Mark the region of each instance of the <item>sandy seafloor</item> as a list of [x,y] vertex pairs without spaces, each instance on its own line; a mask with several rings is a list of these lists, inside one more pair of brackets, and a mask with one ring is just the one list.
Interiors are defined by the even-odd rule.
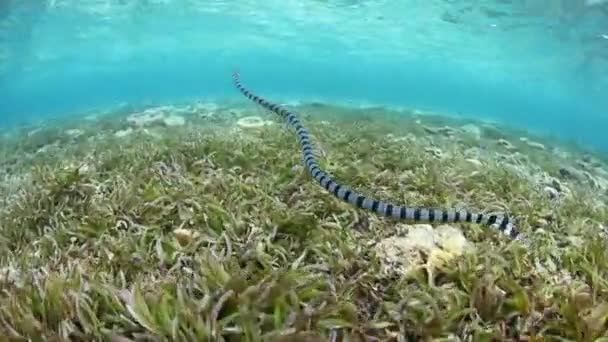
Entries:
[[294,132],[285,130],[278,118],[251,103],[198,103],[137,108],[127,105],[109,111],[85,113],[80,119],[49,122],[8,130],[2,136],[0,166],[0,289],[0,331],[7,336],[78,336],[82,338],[173,338],[235,336],[250,330],[250,336],[313,336],[317,340],[350,334],[389,339],[398,337],[423,338],[431,336],[515,338],[535,336],[563,336],[572,339],[606,336],[608,276],[604,244],[608,227],[608,157],[579,147],[494,124],[415,110],[394,110],[378,107],[350,108],[314,103],[290,105],[314,137],[319,164],[343,184],[394,204],[507,212],[515,218],[521,232],[532,239],[532,247],[522,247],[481,226],[464,224],[440,225],[396,223],[355,208],[330,196],[305,173]]

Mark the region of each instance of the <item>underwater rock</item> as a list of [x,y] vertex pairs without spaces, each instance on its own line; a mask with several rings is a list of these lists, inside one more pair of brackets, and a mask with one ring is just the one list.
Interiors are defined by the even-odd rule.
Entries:
[[201,235],[197,232],[191,230],[180,228],[173,230],[174,236],[175,234],[176,239],[181,247],[184,247],[188,245],[194,241],[194,240],[200,236]]
[[171,112],[173,113],[169,116],[173,115],[184,116],[190,116],[196,113],[196,108],[195,108],[192,106],[184,106],[180,107],[174,107]]
[[547,219],[543,218],[538,218],[536,221],[536,225],[540,227],[545,227],[549,225],[549,223]]
[[304,168],[301,164],[297,164],[293,166],[292,165],[291,171],[294,175],[301,174],[299,173],[303,172]]
[[549,175],[545,172],[542,175],[542,179],[541,184],[545,186],[544,191],[549,194],[553,192],[554,191],[548,189],[548,188],[552,188],[553,190],[557,191],[558,195],[570,195],[571,193],[570,189],[565,185],[558,179]]
[[568,152],[564,151],[557,147],[553,147],[551,150],[552,154],[559,158],[564,159],[569,159],[571,158],[571,154]]
[[413,143],[417,140],[416,136],[412,135],[414,134],[408,133],[406,136],[396,137],[392,134],[391,135],[390,133],[386,135],[386,138],[393,142],[397,143],[398,142],[404,142],[408,144]]
[[545,184],[555,189],[560,192],[564,191],[565,186],[556,178],[545,174],[546,180],[545,179]]
[[30,131],[26,134],[28,136],[26,137],[31,137],[37,134],[43,130],[43,128],[41,127],[37,128],[36,128]]
[[[544,279],[548,279],[551,283],[557,286],[567,286],[571,284],[573,280],[572,275],[566,270],[560,270],[555,263],[551,258],[547,258],[542,261],[538,259],[534,261],[534,267],[536,271],[536,274]],[[538,232],[543,229],[538,229],[537,232]]]
[[442,150],[436,147],[427,147],[426,149],[425,147],[425,152],[432,154],[433,154],[434,157],[438,158],[442,158],[443,154]]
[[382,272],[387,275],[396,274],[406,274],[420,267],[440,268],[452,259],[462,254],[472,246],[466,239],[460,230],[454,227],[447,225],[442,225],[434,229],[430,224],[418,224],[414,225],[402,225],[400,230],[407,230],[406,236],[394,236],[383,239],[375,246],[376,255],[380,258]]
[[594,170],[594,172],[599,176],[608,179],[608,171],[602,167],[596,167]]
[[171,115],[163,119],[163,123],[167,126],[173,127],[174,126],[181,126],[185,125],[185,121],[184,117],[177,115]]
[[563,167],[558,170],[561,177],[566,180],[581,180],[583,177],[582,173],[578,170],[571,167]]
[[577,166],[584,170],[588,170],[589,168],[589,163],[583,160],[577,160],[575,163]]
[[53,149],[58,147],[60,142],[56,141],[55,142],[41,146],[35,153],[38,154],[40,154],[48,152]]
[[545,150],[545,145],[542,144],[538,142],[534,141],[527,140],[525,141],[526,145],[527,145],[533,148],[540,150]]
[[608,180],[604,178],[597,176],[593,176],[590,172],[584,171],[583,172],[584,174],[587,179],[588,183],[590,184],[593,189],[604,191],[608,190]]
[[444,126],[444,127],[438,129],[438,133],[448,137],[451,137],[455,135],[456,134],[456,130],[453,128],[448,126]]
[[602,168],[604,165],[599,161],[589,156],[586,156],[581,159],[577,160],[575,163],[579,168],[583,170],[592,172],[596,171],[597,168]]
[[592,156],[587,154],[583,156],[578,162],[590,168],[595,167],[602,166],[602,163]]
[[455,135],[456,134],[456,130],[454,128],[447,126],[442,127],[438,128],[426,126],[423,126],[423,128],[427,133],[434,134],[443,135],[447,137],[451,137]]
[[548,195],[550,199],[555,199],[559,198],[559,191],[553,187],[547,186],[544,188],[544,192]]
[[596,173],[595,175],[588,171],[584,170],[580,170],[573,167],[563,167],[559,169],[560,177],[565,180],[574,181],[588,184],[588,185],[597,190],[608,191],[608,177],[602,176],[607,173],[603,170],[599,172],[595,169]]
[[510,151],[515,151],[517,148],[508,141],[505,139],[500,139],[496,142],[498,142],[498,144],[502,146],[506,149]]
[[469,158],[465,159],[465,160],[476,166],[480,166],[484,165],[478,160],[473,158]]
[[80,129],[69,129],[64,132],[67,134],[67,135],[75,138],[84,134],[84,132]]
[[460,129],[467,135],[475,139],[476,140],[480,140],[482,135],[482,131],[481,130],[477,125],[471,124],[467,124],[460,127]]
[[127,136],[134,132],[132,128],[127,128],[127,129],[116,131],[114,134],[115,137],[122,138]]
[[[428,126],[424,126],[422,127],[425,132],[431,134],[436,134],[437,132],[438,131],[434,128]],[[420,124],[419,120],[416,120],[416,123],[419,124]]]
[[231,108],[226,111],[226,113],[228,116],[232,116],[234,118],[241,118],[246,117],[245,112],[243,109],[239,108]]
[[163,133],[161,132],[157,129],[143,129],[142,132],[147,135],[156,139],[160,139],[163,137]]
[[219,109],[219,105],[217,103],[213,102],[197,102],[193,107],[200,111],[213,112],[217,111]]
[[465,158],[474,159],[479,159],[483,158],[483,153],[486,151],[484,151],[478,147],[474,146],[475,147],[470,147],[463,151],[463,156],[464,154]]
[[463,234],[461,230],[455,227],[448,225],[439,225],[435,230],[435,241],[437,245],[446,251],[450,253],[460,254],[467,248],[471,247],[468,241]]
[[212,111],[206,111],[208,112],[203,112],[198,114],[198,116],[202,119],[206,120],[210,120],[214,118],[216,113]]
[[87,174],[91,174],[96,172],[96,168],[95,165],[88,163],[82,163],[78,168],[78,173],[82,175]]
[[602,238],[608,238],[608,225],[603,224],[599,224],[598,226],[599,234]]
[[142,112],[132,114],[128,116],[126,120],[130,123],[138,127],[142,127],[157,122],[161,122],[164,118],[164,111],[167,109],[164,107],[148,109]]
[[237,123],[238,126],[244,128],[257,128],[273,124],[273,122],[271,121],[266,121],[261,118],[258,116],[249,116],[247,117],[243,117],[238,120]]
[[2,268],[0,268],[0,283],[8,285],[10,284],[15,285],[18,287],[22,287],[24,284],[22,280],[20,271],[17,269],[11,266],[6,266]]
[[588,171],[584,170],[579,170],[575,168],[571,167],[564,167],[559,169],[559,173],[561,178],[565,180],[574,181],[582,183],[589,185],[592,189],[606,191],[608,190],[608,178],[602,177],[601,175],[595,174],[595,175]]

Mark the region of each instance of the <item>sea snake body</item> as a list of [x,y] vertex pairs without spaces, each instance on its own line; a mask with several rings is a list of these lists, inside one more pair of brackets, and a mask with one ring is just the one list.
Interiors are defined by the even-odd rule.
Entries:
[[320,185],[336,197],[357,207],[369,210],[379,215],[399,220],[408,220],[416,222],[457,222],[461,221],[480,224],[495,228],[513,239],[518,239],[519,233],[507,216],[503,215],[480,213],[473,213],[466,210],[445,210],[429,208],[416,208],[404,206],[399,206],[384,202],[364,196],[335,181],[319,167],[315,158],[309,134],[295,114],[254,94],[241,84],[239,72],[235,71],[233,75],[233,81],[238,90],[248,98],[280,116],[286,123],[288,127],[294,128],[302,151],[303,159],[309,173]]

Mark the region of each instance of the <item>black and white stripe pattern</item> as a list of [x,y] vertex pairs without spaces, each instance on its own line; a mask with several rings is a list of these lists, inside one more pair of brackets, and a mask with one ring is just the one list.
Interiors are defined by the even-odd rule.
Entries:
[[309,133],[295,114],[252,93],[241,84],[239,72],[234,71],[233,76],[234,84],[246,97],[280,116],[287,124],[295,130],[303,155],[303,159],[308,171],[317,182],[328,191],[341,200],[351,203],[357,207],[370,210],[380,215],[400,220],[408,220],[420,222],[457,222],[461,221],[485,225],[496,228],[511,238],[518,239],[519,233],[507,216],[481,213],[472,213],[468,211],[462,211],[419,208],[415,208],[390,204],[361,195],[343,185],[339,184],[318,166],[314,155]]

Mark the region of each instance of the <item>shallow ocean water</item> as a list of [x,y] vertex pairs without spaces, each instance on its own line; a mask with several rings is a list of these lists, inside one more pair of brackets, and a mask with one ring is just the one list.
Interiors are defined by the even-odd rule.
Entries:
[[0,337],[68,340],[369,341],[442,340],[595,340],[608,337],[608,142],[607,138],[608,3],[600,0],[364,1],[29,0],[5,0],[0,8]]
[[428,1],[424,2],[358,1],[243,1],[57,1],[6,1],[2,12],[2,100],[1,117],[7,124],[44,117],[77,115],[78,111],[107,107],[122,102],[136,103],[146,101],[158,103],[205,98],[230,99],[239,96],[231,85],[230,74],[236,67],[258,91],[280,102],[312,100],[406,106],[498,121],[606,149],[602,128],[606,126],[606,48],[607,40],[605,4],[581,1]]

